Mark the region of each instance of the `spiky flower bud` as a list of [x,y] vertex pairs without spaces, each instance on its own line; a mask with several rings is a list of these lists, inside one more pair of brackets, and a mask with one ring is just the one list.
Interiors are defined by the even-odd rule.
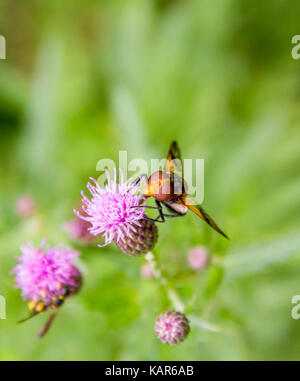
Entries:
[[15,205],[15,210],[16,214],[20,217],[27,217],[31,216],[34,212],[36,208],[36,203],[32,196],[24,194],[25,195],[20,196],[16,202]]
[[150,279],[154,277],[153,269],[151,265],[147,263],[148,264],[144,264],[141,268],[141,276],[146,279]]
[[173,345],[184,341],[190,330],[190,328],[188,320],[184,314],[179,312],[173,311],[167,311],[169,312],[162,313],[157,319],[155,323],[155,331],[158,338],[165,344],[169,344]]
[[138,224],[134,225],[134,230],[131,231],[130,236],[125,236],[124,242],[120,240],[115,242],[120,250],[127,254],[131,256],[139,256],[145,254],[153,249],[157,241],[158,237],[158,230],[155,224],[151,220],[141,219]]

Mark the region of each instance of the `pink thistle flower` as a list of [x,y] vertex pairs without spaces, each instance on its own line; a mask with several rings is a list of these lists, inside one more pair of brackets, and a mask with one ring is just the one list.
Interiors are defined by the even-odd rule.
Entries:
[[37,249],[30,243],[21,246],[22,256],[17,258],[20,263],[10,272],[15,275],[16,288],[21,289],[23,300],[39,301],[48,306],[52,305],[57,296],[60,298],[74,294],[79,289],[81,282],[81,275],[78,269],[74,266],[73,261],[78,257],[79,253],[68,248],[58,247],[47,247],[43,245]]
[[150,279],[154,276],[152,268],[150,264],[144,264],[141,268],[141,276],[146,279]]
[[173,345],[184,341],[190,330],[190,328],[188,320],[184,314],[179,312],[173,311],[169,311],[165,313],[162,313],[157,319],[155,323],[155,331],[158,338],[165,344],[169,344]]
[[81,242],[83,244],[87,244],[95,239],[95,237],[91,235],[89,229],[91,226],[91,224],[81,219],[77,218],[77,219],[66,221],[63,224],[63,230],[68,234],[70,238]]
[[210,254],[207,249],[203,246],[196,246],[189,252],[188,257],[188,263],[191,268],[195,270],[204,270],[207,266],[210,260]]
[[126,238],[134,239],[134,235],[142,225],[141,222],[144,218],[145,213],[144,208],[146,200],[142,195],[142,191],[138,191],[139,183],[137,185],[130,183],[131,179],[124,181],[123,171],[119,170],[120,176],[120,180],[117,184],[117,172],[114,168],[114,178],[110,179],[109,173],[106,170],[107,184],[104,188],[101,188],[95,179],[91,178],[95,185],[88,183],[87,188],[93,197],[89,200],[82,191],[82,209],[85,215],[80,214],[78,211],[74,210],[75,215],[81,219],[91,224],[89,230],[91,234],[95,236],[99,235],[105,238],[105,243],[97,246],[103,247],[114,241],[118,244],[126,245]]
[[27,217],[33,214],[36,208],[36,204],[34,199],[29,195],[21,195],[17,200],[15,204],[15,211],[18,216],[23,217]]

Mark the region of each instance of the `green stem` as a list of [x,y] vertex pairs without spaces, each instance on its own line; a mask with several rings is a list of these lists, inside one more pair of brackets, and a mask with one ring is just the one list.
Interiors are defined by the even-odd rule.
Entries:
[[148,252],[145,257],[147,261],[150,265],[155,278],[159,280],[160,282],[165,288],[169,299],[172,303],[176,311],[180,312],[184,312],[185,308],[185,306],[182,301],[181,301],[179,296],[173,287],[170,286],[169,283],[168,279],[163,275],[158,263],[155,258],[154,254],[152,252]]

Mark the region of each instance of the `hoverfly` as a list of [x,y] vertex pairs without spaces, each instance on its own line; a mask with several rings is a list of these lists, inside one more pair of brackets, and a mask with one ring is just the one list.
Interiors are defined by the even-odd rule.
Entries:
[[[173,141],[170,147],[164,169],[153,173],[148,179],[146,175],[142,175],[137,179],[136,183],[140,183],[143,177],[147,179],[147,185],[144,191],[145,197],[154,197],[157,207],[145,206],[146,208],[157,209],[159,213],[158,217],[155,219],[145,217],[155,222],[165,222],[165,217],[170,217],[168,218],[183,216],[186,214],[189,209],[201,218],[216,231],[226,238],[229,239],[227,235],[223,232],[213,220],[200,205],[194,205],[192,198],[187,192],[187,187],[182,174],[182,166],[180,150],[176,141]],[[167,214],[163,213],[162,203],[170,211],[174,214]]]
[[[22,320],[18,321],[18,325],[46,311],[51,310],[53,311],[44,325],[41,330],[38,334],[38,338],[42,338],[47,332],[51,326],[60,308],[64,303],[67,298],[72,296],[76,294],[78,290],[72,287],[70,287],[63,289],[63,285],[62,288],[63,290],[60,295],[53,295],[51,302],[46,303],[43,301],[38,299],[30,301],[28,305],[30,311],[30,315]],[[81,283],[81,277],[76,280]]]

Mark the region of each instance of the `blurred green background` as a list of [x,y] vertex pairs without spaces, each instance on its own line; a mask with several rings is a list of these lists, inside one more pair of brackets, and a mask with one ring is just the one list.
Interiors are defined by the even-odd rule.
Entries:
[[[0,360],[299,360],[300,321],[291,318],[291,297],[300,293],[299,275],[300,271],[300,111],[300,62],[291,58],[291,37],[299,32],[299,1],[180,0],[78,1],[2,0],[0,6],[0,33],[7,39],[7,60],[0,60],[0,291],[7,301],[7,320],[0,320]],[[186,342],[174,347],[165,346],[157,340],[153,331],[154,321],[158,314],[172,307],[158,281],[141,279],[140,270],[145,258],[129,258],[112,245],[106,248],[84,247],[70,240],[61,227],[62,222],[73,218],[73,210],[90,176],[97,176],[96,162],[104,157],[118,160],[118,150],[127,150],[130,158],[164,157],[173,138],[178,140],[185,158],[205,158],[205,200],[203,205],[232,238],[227,242],[190,213],[183,219],[173,219],[159,226],[160,239],[155,251],[162,267],[188,308],[187,313],[193,320],[192,332]],[[35,336],[46,319],[45,314],[19,326],[15,323],[28,313],[10,274],[21,243],[31,241],[38,245],[44,237],[51,244],[64,243],[80,250],[85,281],[81,293],[65,303],[48,335],[39,342]],[[188,251],[196,245],[206,245],[213,254],[213,264],[202,273],[190,271],[187,264]],[[38,205],[38,212],[23,220],[14,213],[15,202],[23,193],[32,194]],[[219,327],[220,333],[205,329],[204,322]]]

